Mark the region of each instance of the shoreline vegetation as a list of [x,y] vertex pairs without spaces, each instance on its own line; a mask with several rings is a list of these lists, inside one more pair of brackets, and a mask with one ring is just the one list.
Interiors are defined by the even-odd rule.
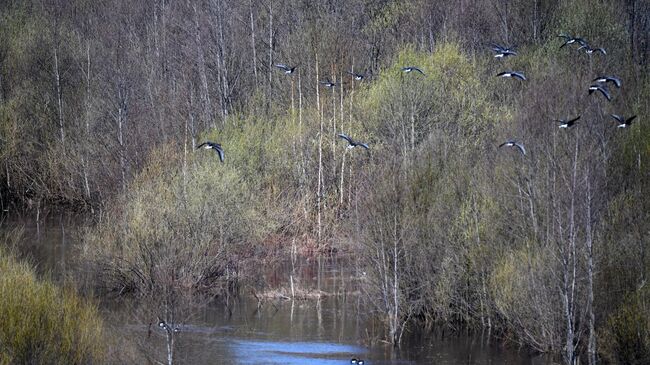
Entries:
[[[253,0],[246,2],[102,2],[33,0],[0,4],[0,191],[2,210],[41,210],[50,205],[91,215],[94,224],[84,230],[78,256],[81,293],[88,293],[90,305],[72,290],[35,277],[28,267],[2,252],[1,264],[20,278],[35,289],[32,298],[55,297],[87,317],[88,336],[100,339],[101,321],[91,300],[116,296],[140,302],[133,317],[164,329],[167,365],[175,363],[177,324],[187,322],[189,310],[218,299],[227,303],[252,291],[260,302],[274,298],[318,299],[329,294],[294,285],[292,271],[277,289],[264,282],[264,270],[303,256],[350,254],[350,265],[363,274],[359,290],[369,316],[384,323],[384,341],[399,346],[406,331],[425,331],[440,325],[485,330],[534,352],[551,354],[564,364],[650,364],[650,285],[646,285],[650,261],[650,2],[642,0],[595,2],[587,0],[515,2],[476,1],[457,7],[457,1],[344,1],[335,3]],[[102,349],[87,346],[70,363],[99,363]],[[622,86],[591,85],[604,75],[616,75]],[[0,355],[0,364],[19,361],[18,352]],[[221,152],[195,148],[209,140]],[[590,41],[586,52],[568,42]],[[505,44],[494,57],[491,43]]]
[[37,277],[32,267],[16,258],[6,247],[18,241],[19,232],[14,232],[3,238],[0,250],[0,317],[2,321],[0,328],[0,364],[84,364],[105,363],[106,347],[105,327],[97,306],[93,301],[84,298],[77,294],[74,287],[57,285],[50,280]]

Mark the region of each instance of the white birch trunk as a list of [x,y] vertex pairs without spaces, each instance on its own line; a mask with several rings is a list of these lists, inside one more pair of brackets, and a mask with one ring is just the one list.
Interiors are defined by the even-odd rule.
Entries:
[[60,75],[58,61],[58,54],[56,46],[54,49],[54,71],[56,86],[57,93],[58,113],[58,120],[60,135],[60,139],[62,146],[65,146],[65,142],[64,119],[62,101],[62,96],[60,80]]

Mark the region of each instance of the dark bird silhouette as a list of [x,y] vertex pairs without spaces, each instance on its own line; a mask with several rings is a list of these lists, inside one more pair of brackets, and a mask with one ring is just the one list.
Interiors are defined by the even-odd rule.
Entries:
[[350,137],[342,133],[341,133],[337,136],[347,141],[349,143],[348,144],[347,148],[350,149],[355,147],[360,146],[366,149],[369,149],[369,146],[365,143],[361,143],[363,142],[356,141]]
[[591,95],[593,92],[598,91],[604,96],[605,96],[608,101],[611,101],[611,96],[608,91],[605,87],[599,84],[594,84],[589,87],[589,94]]
[[561,34],[557,36],[560,37],[564,39],[565,41],[560,47],[560,49],[568,45],[577,44],[581,46],[583,46],[587,45],[587,43],[584,39],[577,37],[573,37],[565,34]]
[[365,77],[365,75],[363,74],[355,73],[351,71],[347,71],[347,73],[353,76],[355,80],[360,81],[362,81]]
[[525,82],[526,78],[522,72],[516,71],[505,71],[507,72],[502,72],[496,75],[498,77],[509,77],[518,79]]
[[581,116],[577,116],[576,118],[570,120],[560,119],[555,121],[559,123],[559,128],[569,128],[573,126],[576,122],[576,121],[580,119]]
[[495,58],[504,58],[510,56],[515,56],[518,54],[514,51],[514,47],[504,47],[500,45],[496,44],[492,44],[492,49],[495,53]]
[[520,143],[514,140],[509,140],[499,145],[499,148],[504,146],[509,147],[517,147],[523,155],[526,155],[526,152],[524,146]]
[[618,77],[614,76],[600,76],[591,81],[599,83],[605,83],[609,82],[613,83],[616,87],[616,88],[620,88],[622,84],[621,80]]
[[625,128],[631,125],[632,121],[636,118],[636,115],[633,116],[626,119],[622,116],[614,114],[611,114],[611,117],[615,119],[618,123],[617,127],[620,128]]
[[284,64],[277,64],[274,66],[284,71],[285,74],[289,75],[293,73],[297,67],[298,66],[290,67]]
[[203,148],[206,149],[214,149],[215,151],[218,155],[222,163],[223,161],[224,163],[224,152],[222,147],[220,144],[208,141],[206,141],[198,146],[197,149]]
[[321,84],[328,88],[333,88],[341,84],[339,83],[333,82],[328,79],[324,80],[326,81],[320,81],[320,85]]
[[415,71],[420,73],[423,75],[425,75],[423,71],[417,67],[411,66],[406,66],[408,67],[403,67],[401,70],[405,73],[409,73],[413,71]]

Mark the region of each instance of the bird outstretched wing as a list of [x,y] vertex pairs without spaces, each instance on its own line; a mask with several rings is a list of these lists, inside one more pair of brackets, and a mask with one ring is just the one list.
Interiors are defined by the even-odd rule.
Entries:
[[423,75],[425,75],[423,71],[417,67],[412,67],[413,70],[418,72]]
[[513,72],[511,73],[512,77],[513,77],[517,78],[525,82],[526,78],[523,74],[524,73],[518,72]]
[[216,146],[218,147],[214,147],[215,150],[219,157],[221,162],[224,162],[224,152],[221,146]]
[[624,119],[622,116],[615,114],[610,114],[610,116],[618,122],[620,123],[624,123],[625,120]]
[[609,101],[611,101],[611,96],[607,90],[602,87],[598,87],[597,90],[598,91],[602,93],[606,98]]
[[575,118],[567,121],[567,125],[568,124],[570,125],[574,123],[582,117],[580,115]]
[[521,143],[516,142],[514,145],[518,148],[519,148],[520,152],[524,155],[526,155],[526,151],[524,147]]
[[342,133],[338,134],[338,136],[339,137],[345,140],[349,143],[351,144],[353,141],[350,137]]

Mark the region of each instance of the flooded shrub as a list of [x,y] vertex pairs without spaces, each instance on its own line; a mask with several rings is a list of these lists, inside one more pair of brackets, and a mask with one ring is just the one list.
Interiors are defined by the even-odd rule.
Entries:
[[80,297],[72,288],[60,288],[48,280],[38,279],[33,269],[27,264],[18,261],[4,250],[0,250],[0,334],[0,364],[88,364],[102,362],[105,352],[104,345],[103,324],[96,306]]
[[212,151],[200,151],[184,173],[179,163],[181,159],[168,150],[161,149],[152,159],[111,213],[99,224],[85,235],[84,257],[88,259],[88,269],[100,289],[121,294],[133,294],[137,296],[158,295],[167,291],[201,293],[211,295],[218,295],[230,289],[241,275],[253,270],[244,265],[246,258],[251,256],[266,226],[245,183],[234,167],[221,163]]

